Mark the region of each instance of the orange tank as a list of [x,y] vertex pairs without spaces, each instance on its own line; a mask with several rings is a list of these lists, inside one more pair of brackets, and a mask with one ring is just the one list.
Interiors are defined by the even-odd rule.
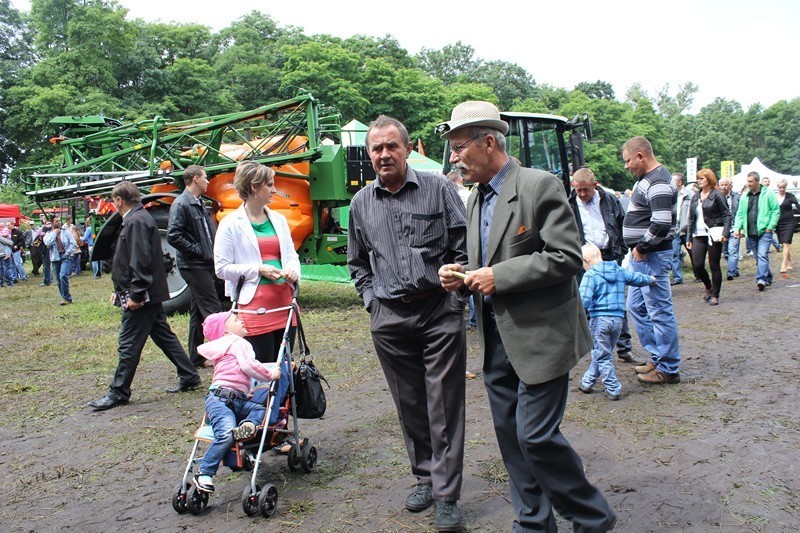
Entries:
[[[276,176],[275,183],[278,192],[273,198],[269,208],[281,213],[287,218],[296,250],[313,230],[312,203],[310,199],[310,185],[308,181]],[[220,221],[240,206],[242,202],[233,185],[234,173],[224,173],[211,178],[206,195],[219,201],[222,205],[222,209],[216,213],[216,219]],[[294,174],[302,173],[307,176],[308,168],[308,163],[292,165],[282,165],[278,170],[285,173]]]

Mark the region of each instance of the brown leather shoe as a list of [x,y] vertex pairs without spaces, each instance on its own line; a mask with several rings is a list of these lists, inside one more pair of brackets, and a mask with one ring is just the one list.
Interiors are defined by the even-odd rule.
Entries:
[[641,382],[651,384],[676,384],[680,382],[680,377],[679,373],[669,374],[664,373],[657,370],[655,370],[646,374],[641,374],[637,375],[637,379]]
[[647,361],[644,365],[636,366],[634,369],[637,374],[647,374],[655,370],[656,367],[657,366],[650,361]]

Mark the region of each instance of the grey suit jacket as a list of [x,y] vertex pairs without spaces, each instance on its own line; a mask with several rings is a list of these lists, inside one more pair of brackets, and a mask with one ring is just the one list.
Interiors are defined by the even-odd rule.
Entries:
[[[487,266],[493,267],[496,289],[492,302],[498,329],[510,362],[520,379],[530,385],[547,382],[568,372],[592,347],[592,340],[584,310],[579,296],[575,277],[582,265],[579,232],[561,183],[553,174],[521,167],[512,161],[495,205],[487,248]],[[476,189],[470,196],[467,209],[469,270],[480,268],[480,195]],[[476,296],[482,356],[485,352],[482,298]]]

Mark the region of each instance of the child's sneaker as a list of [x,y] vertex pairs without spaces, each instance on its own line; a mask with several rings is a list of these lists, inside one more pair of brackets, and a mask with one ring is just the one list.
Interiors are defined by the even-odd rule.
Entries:
[[247,440],[253,438],[255,435],[257,430],[256,426],[253,422],[249,421],[243,421],[240,425],[232,430],[232,434],[235,440],[238,441]]
[[194,477],[195,484],[198,490],[209,493],[213,493],[215,489],[214,488],[212,477],[207,475],[199,474]]

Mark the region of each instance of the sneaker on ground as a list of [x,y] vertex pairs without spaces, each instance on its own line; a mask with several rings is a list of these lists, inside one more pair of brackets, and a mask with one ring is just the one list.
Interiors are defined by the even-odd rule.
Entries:
[[458,508],[457,502],[446,502],[437,500],[435,503],[435,513],[434,526],[437,531],[462,531],[462,515]]

